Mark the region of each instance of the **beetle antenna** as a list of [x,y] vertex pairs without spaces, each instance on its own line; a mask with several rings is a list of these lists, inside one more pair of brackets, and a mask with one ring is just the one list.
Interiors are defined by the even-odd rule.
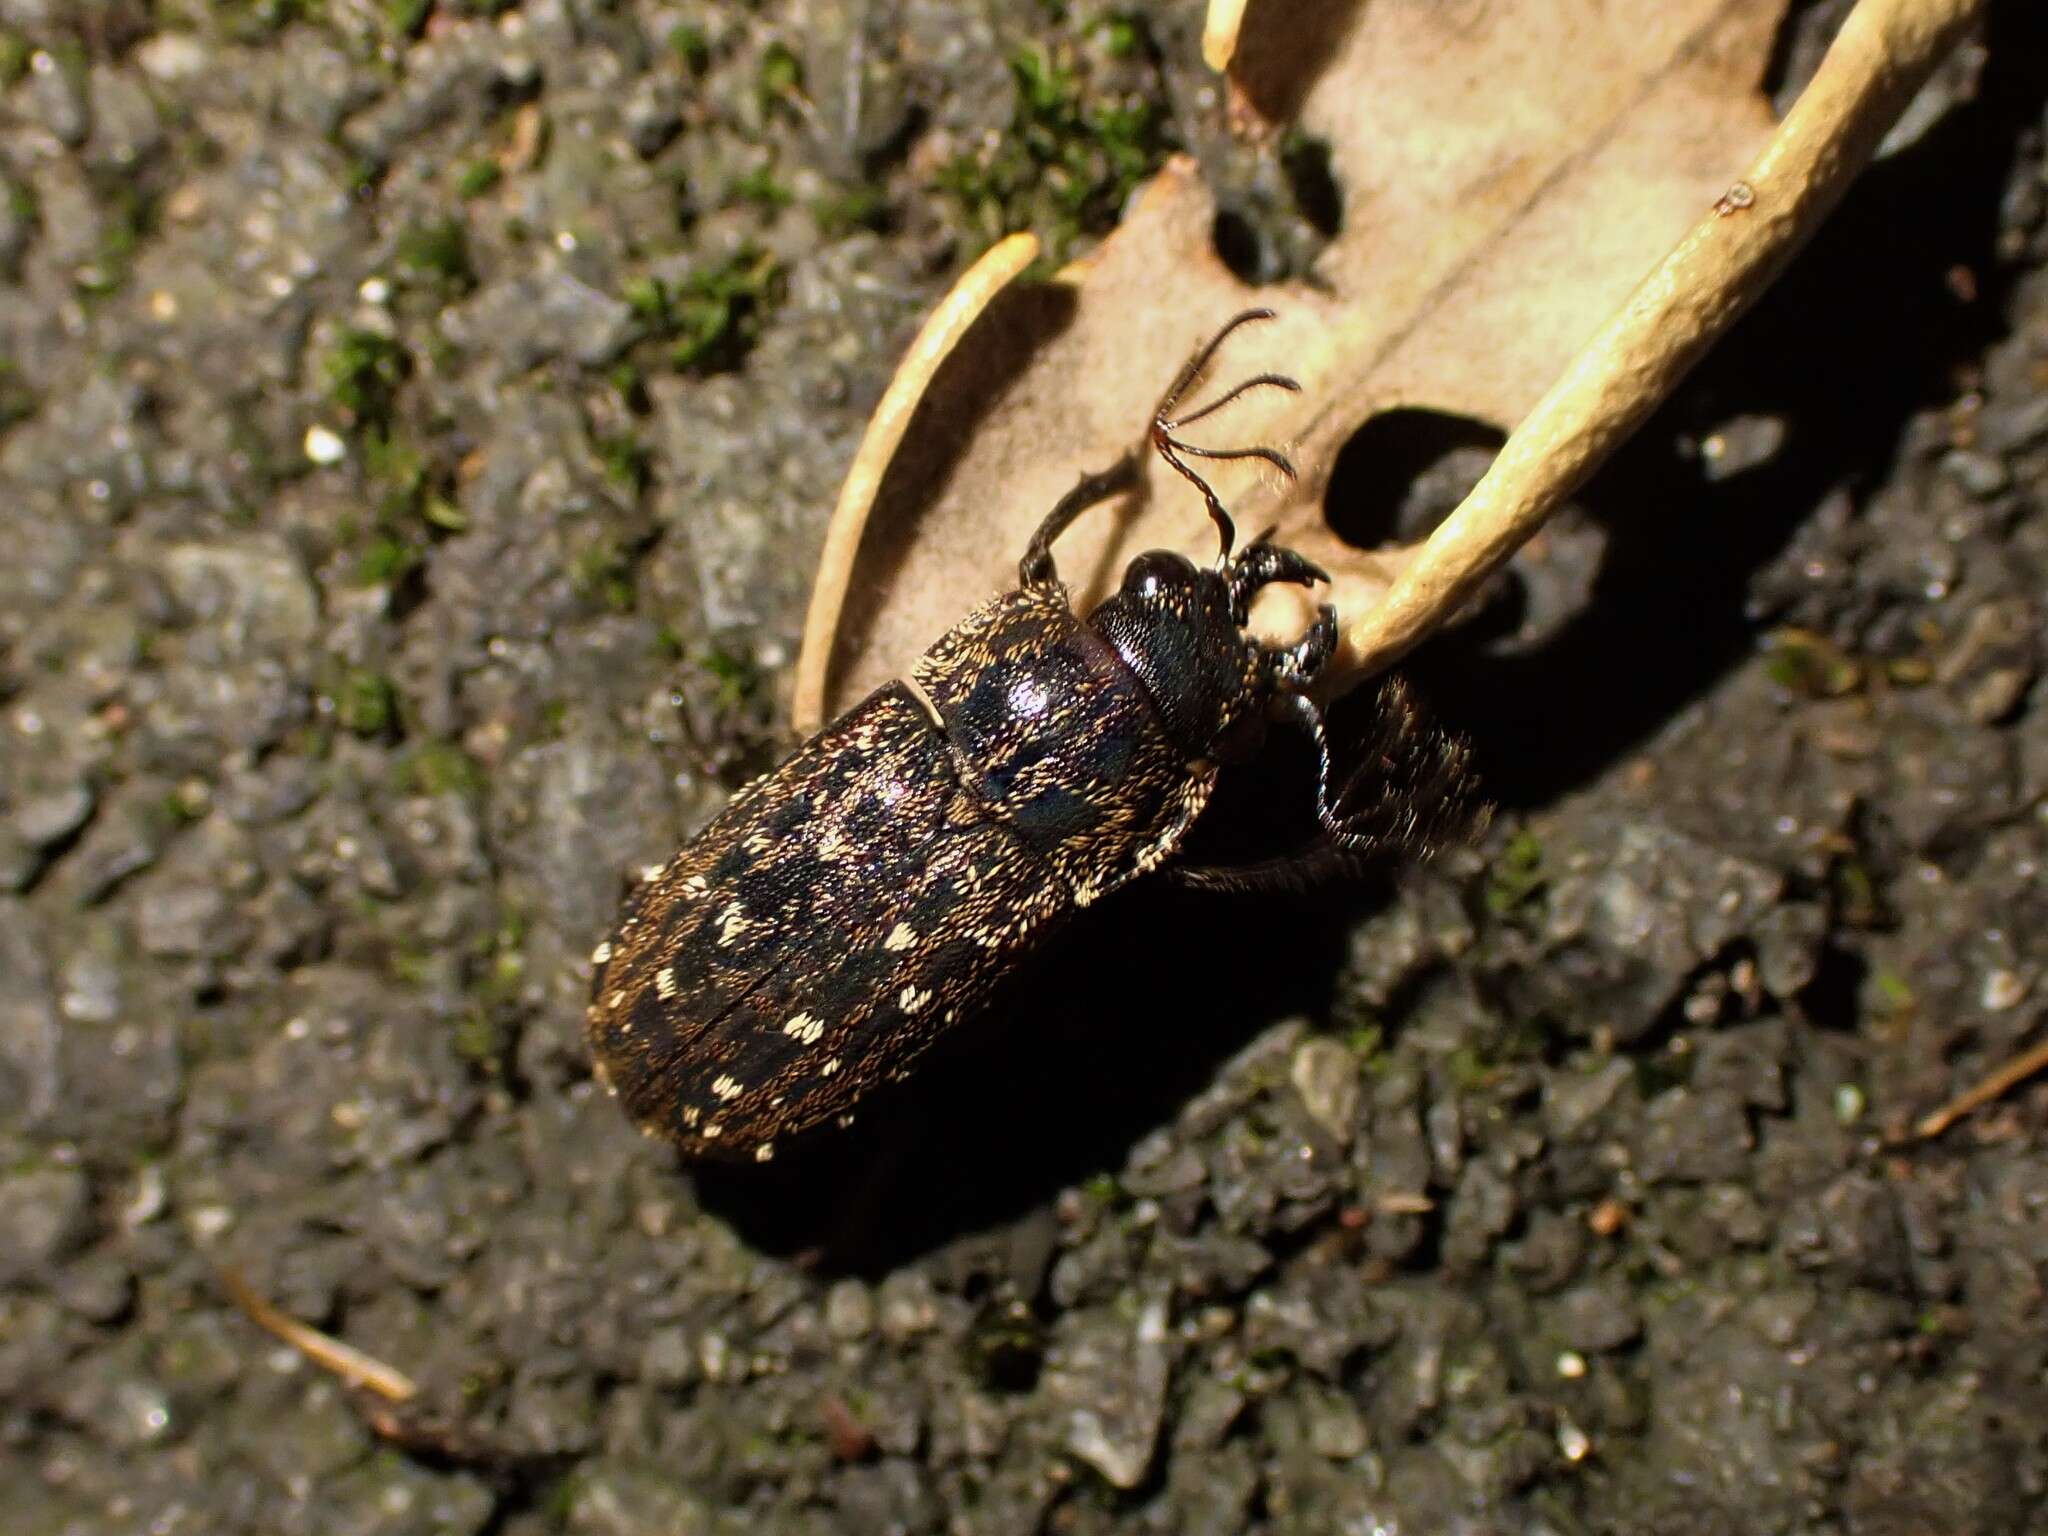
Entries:
[[1150,436],[1152,444],[1163,460],[1197,489],[1218,532],[1221,546],[1219,560],[1227,563],[1235,543],[1234,522],[1208,482],[1182,456],[1211,460],[1259,459],[1272,465],[1291,481],[1297,474],[1291,462],[1275,449],[1263,446],[1222,449],[1205,448],[1186,442],[1176,435],[1182,428],[1204,419],[1258,388],[1269,387],[1298,393],[1301,387],[1295,379],[1268,372],[1243,381],[1212,402],[1183,415],[1174,414],[1181,401],[1204,372],[1225,340],[1242,325],[1274,318],[1273,310],[1260,308],[1243,311],[1227,322],[1183,367],[1157,407]]

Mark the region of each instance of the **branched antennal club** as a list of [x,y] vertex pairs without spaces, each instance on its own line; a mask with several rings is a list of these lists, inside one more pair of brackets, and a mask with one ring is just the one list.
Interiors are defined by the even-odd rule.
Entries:
[[1184,415],[1175,414],[1183,398],[1201,377],[1226,339],[1243,325],[1275,318],[1272,309],[1257,308],[1241,312],[1228,321],[1184,366],[1162,398],[1154,416],[1150,442],[1163,460],[1198,490],[1220,537],[1220,562],[1228,562],[1235,544],[1234,522],[1209,483],[1182,456],[1214,460],[1259,459],[1275,467],[1291,482],[1297,475],[1292,463],[1275,448],[1262,445],[1219,450],[1191,444],[1177,435],[1184,428],[1206,419],[1256,389],[1268,387],[1299,393],[1300,383],[1288,376],[1264,373],[1239,383],[1217,399]]

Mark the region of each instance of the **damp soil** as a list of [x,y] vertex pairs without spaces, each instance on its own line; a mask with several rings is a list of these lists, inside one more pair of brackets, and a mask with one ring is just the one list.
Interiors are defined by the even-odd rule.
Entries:
[[[1063,254],[1086,247],[1170,146],[1200,154],[1227,207],[1218,242],[1248,277],[1299,271],[1343,212],[1310,144],[1234,145],[1185,7],[783,0],[745,6],[555,0],[0,0],[0,1458],[10,1532],[616,1532],[1984,1534],[2048,1529],[2048,1083],[2024,1084],[1929,1139],[1915,1122],[2044,1037],[2048,1004],[2048,207],[2039,8],[2009,2],[1790,273],[1467,624],[1416,659],[1416,689],[1472,745],[1497,814],[1479,842],[1361,885],[1257,902],[1134,891],[856,1129],[753,1168],[690,1170],[633,1131],[593,1082],[577,1036],[590,953],[634,868],[662,857],[778,751],[808,569],[864,418],[921,316],[981,245],[1026,223]],[[1330,515],[1362,538],[1428,525],[1498,439],[1419,413],[1370,427],[1345,455]],[[418,1383],[403,1412],[367,1403],[234,1305],[222,1273]],[[1300,791],[1304,763],[1232,787],[1226,838]],[[1791,90],[1842,6],[1801,7],[1780,52]]]

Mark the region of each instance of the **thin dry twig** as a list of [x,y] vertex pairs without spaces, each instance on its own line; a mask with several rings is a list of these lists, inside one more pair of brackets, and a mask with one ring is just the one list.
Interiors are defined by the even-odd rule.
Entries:
[[799,733],[808,737],[824,723],[824,703],[834,638],[866,519],[882,480],[937,370],[991,301],[1036,259],[1040,245],[1027,231],[1006,237],[980,256],[928,318],[903,359],[870,420],[843,485],[827,535],[809,607],[795,681],[792,718]]
[[1916,1134],[1924,1140],[1938,1137],[1960,1118],[1996,1100],[2026,1080],[2048,1069],[2048,1040],[2012,1059],[1968,1089],[1918,1121],[1915,1127]]
[[1660,403],[1766,287],[1826,217],[1932,71],[1983,13],[1983,0],[1860,0],[1829,49],[1817,73],[1756,161],[1597,334],[1513,432],[1485,476],[1398,575],[1380,603],[1348,619],[1340,665],[1353,681],[1382,670],[1454,615]]
[[216,1272],[223,1289],[252,1322],[349,1385],[393,1403],[404,1403],[418,1395],[418,1386],[401,1371],[321,1331],[288,1316],[259,1294],[233,1269],[222,1267]]

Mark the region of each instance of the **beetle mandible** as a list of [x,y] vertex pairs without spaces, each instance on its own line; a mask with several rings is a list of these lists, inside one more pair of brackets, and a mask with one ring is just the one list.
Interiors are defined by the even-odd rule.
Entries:
[[[640,1126],[693,1154],[770,1159],[779,1140],[828,1120],[850,1122],[853,1103],[879,1082],[900,1079],[938,1034],[970,1017],[1047,937],[1113,890],[1171,861],[1211,797],[1220,769],[1256,753],[1272,717],[1306,729],[1318,753],[1317,811],[1323,839],[1307,863],[1330,863],[1426,836],[1452,806],[1463,776],[1463,748],[1418,734],[1398,688],[1382,693],[1378,742],[1355,783],[1371,779],[1371,805],[1340,814],[1321,715],[1309,692],[1336,648],[1336,612],[1326,602],[1298,642],[1269,646],[1244,632],[1252,597],[1267,584],[1327,581],[1317,565],[1263,537],[1236,551],[1230,514],[1187,459],[1261,459],[1292,477],[1292,465],[1273,448],[1210,449],[1186,443],[1177,433],[1256,388],[1299,389],[1293,379],[1263,373],[1182,417],[1173,413],[1227,336],[1272,311],[1250,310],[1232,319],[1181,370],[1153,418],[1151,445],[1200,491],[1222,547],[1211,569],[1164,550],[1137,555],[1114,594],[1081,619],[1057,575],[1051,544],[1074,519],[1135,480],[1134,458],[1082,480],[1043,520],[1020,561],[1018,587],[974,609],[901,678],[883,685],[769,773],[743,788],[688,846],[642,876],[612,937],[597,947],[586,1032],[597,1074]],[[1291,879],[1306,866],[1297,858],[1243,867],[1175,870],[1187,884],[1239,889]]]

